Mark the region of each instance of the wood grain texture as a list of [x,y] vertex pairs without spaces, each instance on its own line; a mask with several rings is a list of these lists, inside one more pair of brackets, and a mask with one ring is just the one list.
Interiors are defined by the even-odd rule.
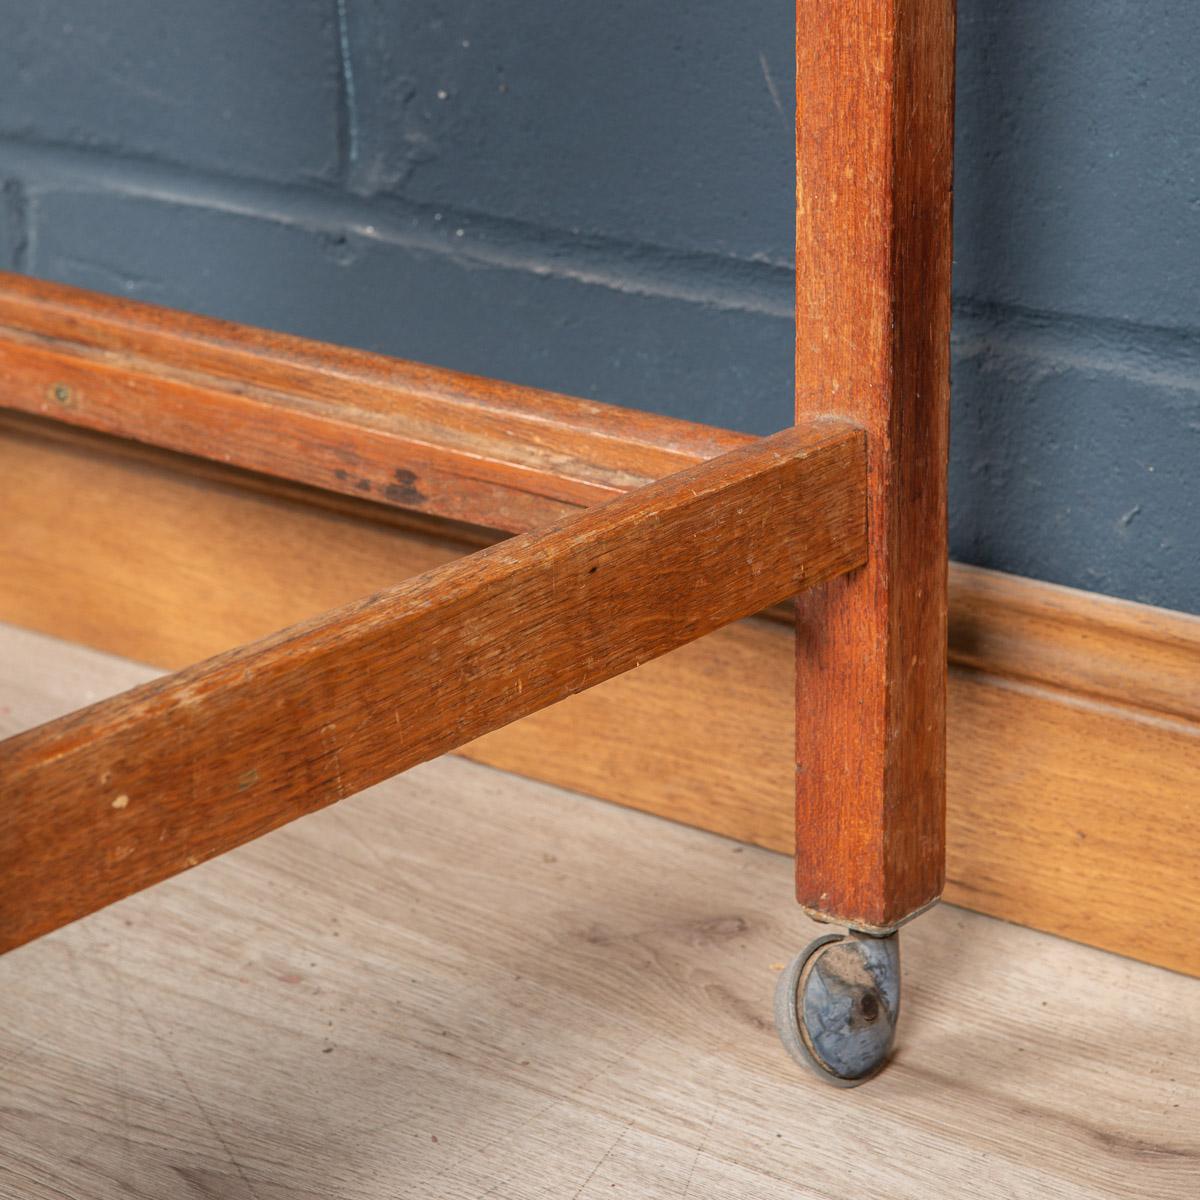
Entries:
[[425,535],[395,523],[398,511],[347,497],[331,508],[333,493],[312,489],[276,492],[277,483],[213,464],[47,425],[5,417],[0,423],[0,557],[10,568],[0,574],[3,620],[175,671],[351,602],[469,553],[478,543]]
[[[0,278],[0,403],[11,410],[191,454],[331,491],[510,531],[525,530],[753,440],[740,435],[553,395],[11,276]],[[838,406],[804,396],[871,395],[854,414],[872,432],[875,566],[846,603],[833,596],[817,619],[802,623],[802,652],[813,674],[800,685],[811,705],[819,676],[830,699],[801,729],[801,783],[814,808],[801,818],[800,866],[838,877],[864,903],[828,900],[828,911],[870,926],[907,915],[940,877],[943,701],[927,651],[943,637],[944,546],[944,491],[934,481],[944,470],[944,391],[930,392],[938,366],[907,332],[893,341],[867,340],[860,375],[844,377],[824,346],[798,358],[802,412]],[[936,212],[906,224],[893,218],[940,179],[937,145],[925,156],[925,127],[887,134],[920,146],[931,176],[884,178],[879,172],[901,161],[891,141],[871,142],[920,89],[928,64],[904,57],[918,43],[932,56],[945,47],[901,4],[886,42],[888,72],[855,100],[854,120],[875,114],[863,171],[872,234],[885,240],[860,254],[855,212],[845,213],[847,243],[809,221],[800,276],[869,269],[880,248],[897,259],[864,289],[843,279],[838,296],[888,302],[857,318],[889,321],[894,292],[909,288],[905,305],[916,304],[914,273],[926,289],[940,287],[931,236],[942,233]],[[861,329],[830,300],[811,320],[849,320],[842,350],[855,344]],[[894,395],[924,394],[880,422]],[[894,590],[880,584],[898,571],[912,582]],[[855,43],[846,52],[876,55],[879,48]],[[932,114],[939,95],[922,93],[922,103]],[[865,632],[886,618],[887,636]],[[927,305],[931,320],[940,310],[937,296]],[[911,549],[935,561],[926,570]],[[855,687],[873,694],[860,704]]]
[[797,896],[802,906],[843,923],[887,927],[920,910],[940,894],[944,879],[946,569],[946,468],[948,447],[954,0],[865,0],[836,4],[797,1],[796,413],[800,419],[819,413],[841,413],[869,431],[871,555],[866,570],[810,593],[797,604],[797,695],[822,694],[821,704],[797,706],[796,833]]
[[[1138,708],[1105,703],[983,672],[956,668],[950,672],[948,719],[947,897],[952,903],[1200,977],[1200,942],[1184,933],[1200,922],[1200,790],[1200,723],[1164,719]],[[792,848],[791,758],[779,745],[792,720],[791,642],[785,627],[758,619],[730,629],[474,743],[462,752],[479,761],[784,852]]]
[[1067,690],[1077,698],[1091,698],[1139,707],[1158,714],[1200,723],[1200,617],[971,567],[951,565],[950,658],[956,665]]
[[510,539],[370,597],[0,744],[0,770],[5,802],[0,815],[0,948],[8,949],[294,819],[606,679],[864,561],[864,447],[861,432],[836,422],[814,422],[674,475],[534,533]]
[[[1187,683],[1200,677],[1200,619],[951,563],[948,822],[949,898],[960,904],[1193,974],[1200,974],[1200,944],[1177,931],[1200,925],[1200,789],[1200,703],[1176,712]],[[48,441],[27,429],[0,438],[0,562],[0,618],[173,670],[386,587],[472,550],[486,534],[447,527],[442,537],[406,528],[407,514],[322,491],[291,490],[223,468],[80,434],[77,442]],[[464,752],[526,774],[784,851],[792,847],[793,651],[788,627],[758,618],[732,626],[474,743]]]
[[510,531],[525,531],[753,441],[746,435],[512,385],[0,272],[0,406],[328,489]]
[[[966,1195],[982,1200],[1192,1200],[1200,1188],[1200,1025],[1194,1019],[1200,983],[944,906],[905,931],[905,1008],[894,1065],[851,1099],[795,1070],[769,1027],[774,968],[817,930],[788,905],[789,860],[453,759],[441,759],[286,828],[1,959],[0,1194],[27,1200],[194,1200],[330,1200],[575,1197],[931,1200]],[[0,628],[0,734],[145,680],[147,671],[45,639]]]

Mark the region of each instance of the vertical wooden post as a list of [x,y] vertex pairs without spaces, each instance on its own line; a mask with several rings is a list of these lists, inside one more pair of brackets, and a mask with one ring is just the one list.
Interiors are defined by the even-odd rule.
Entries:
[[869,565],[807,593],[798,600],[797,722],[797,897],[811,914],[861,928],[889,929],[938,898],[944,882],[945,684],[946,671],[946,468],[948,439],[954,0],[797,0],[796,418],[831,412],[857,420],[868,432]]

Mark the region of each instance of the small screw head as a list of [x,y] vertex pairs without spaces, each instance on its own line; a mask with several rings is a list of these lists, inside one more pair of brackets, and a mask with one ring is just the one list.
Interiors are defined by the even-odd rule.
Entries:
[[59,383],[54,385],[49,389],[51,398],[56,402],[64,406],[71,406],[73,403],[73,394],[70,387],[63,383]]

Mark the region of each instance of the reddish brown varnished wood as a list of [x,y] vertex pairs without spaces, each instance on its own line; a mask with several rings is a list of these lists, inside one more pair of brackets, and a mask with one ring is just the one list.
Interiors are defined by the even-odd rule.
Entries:
[[944,883],[946,588],[946,470],[948,428],[954,0],[800,0],[797,7],[797,416],[833,412],[858,421],[869,431],[870,562],[864,570],[806,594],[798,615],[797,798],[797,893],[802,906],[824,917],[859,926],[890,927],[937,898]]
[[338,492],[509,531],[528,530],[755,440],[744,435],[480,378],[0,272],[0,406]]
[[[860,926],[891,926],[937,896],[943,876],[945,671],[945,483],[953,0],[856,0],[845,5],[802,3],[798,4],[797,413],[845,415],[869,434],[871,558],[867,569],[806,599],[799,609],[798,896],[814,912]],[[338,492],[505,530],[528,529],[745,443],[745,437],[8,276],[0,284],[0,405]]]
[[537,532],[513,538],[354,604],[0,743],[0,949],[9,949],[285,823],[673,649],[791,594],[862,564],[865,554],[865,452],[862,432],[838,421],[814,421],[675,475]]

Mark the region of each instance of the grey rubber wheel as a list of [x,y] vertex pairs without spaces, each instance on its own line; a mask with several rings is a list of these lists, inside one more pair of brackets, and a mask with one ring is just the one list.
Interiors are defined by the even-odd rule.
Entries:
[[775,995],[775,1022],[781,1041],[793,1059],[836,1087],[853,1087],[869,1080],[886,1065],[893,1045],[900,1000],[899,935],[875,937],[853,932],[819,937],[792,960],[779,979]]

